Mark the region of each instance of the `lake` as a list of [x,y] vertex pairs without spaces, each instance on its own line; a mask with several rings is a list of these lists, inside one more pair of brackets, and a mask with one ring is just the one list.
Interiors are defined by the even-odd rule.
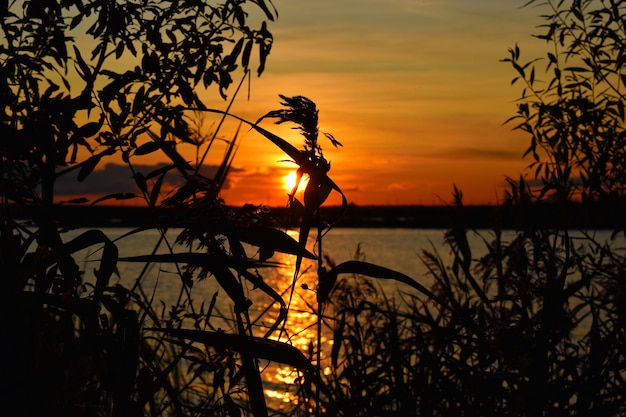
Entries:
[[[336,263],[354,259],[358,247],[360,259],[395,270],[409,276],[428,288],[433,283],[419,257],[423,249],[436,250],[446,264],[450,265],[452,258],[448,248],[444,245],[444,229],[335,228],[323,238],[323,250]],[[235,334],[232,303],[213,279],[195,280],[191,289],[183,287],[174,264],[150,264],[147,268],[143,262],[119,262],[117,281],[125,286],[138,285],[141,291],[166,316],[170,306],[187,298],[186,290],[196,309],[203,304],[205,310],[217,291],[218,297],[214,313],[211,319],[212,326]],[[280,340],[290,342],[306,353],[316,340],[316,298],[313,289],[317,286],[316,262],[305,261],[295,287],[287,324]],[[105,233],[112,239],[121,238],[116,241],[120,255],[125,257],[150,254],[156,249],[156,253],[168,253],[168,244],[176,252],[185,251],[183,247],[175,247],[175,238],[179,231],[175,230],[168,232],[166,241],[159,242],[160,236],[155,229],[122,237],[132,229],[120,228],[105,228]],[[293,383],[298,374],[291,368],[270,363],[263,372],[267,396],[278,404],[293,402]],[[255,329],[260,336],[269,328],[278,311],[278,306],[263,292],[244,282],[246,295],[253,303],[250,309],[251,321],[255,323]],[[276,254],[271,260],[279,263],[276,267],[259,270],[265,282],[275,289],[287,302],[291,290],[295,260],[294,256]],[[98,251],[90,250],[76,254],[75,258],[87,273],[97,267]],[[470,244],[476,258],[486,252],[482,238],[492,238],[492,231],[479,231],[480,235],[469,233]],[[405,285],[386,280],[380,280],[380,290],[390,296],[415,290]],[[324,352],[328,352],[332,343],[332,335],[324,331],[322,339]],[[597,232],[596,238],[601,241],[610,239],[610,231]],[[312,240],[308,248],[318,254]],[[254,254],[254,248],[249,247],[250,255]],[[75,230],[67,238],[80,232]],[[290,232],[296,237],[298,232]],[[618,244],[623,245],[623,239]]]

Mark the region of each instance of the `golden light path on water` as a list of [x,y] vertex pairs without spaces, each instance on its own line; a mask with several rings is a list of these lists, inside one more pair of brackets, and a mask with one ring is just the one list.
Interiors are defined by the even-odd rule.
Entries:
[[[313,289],[317,286],[316,261],[304,260],[294,287],[295,256],[277,253],[270,259],[278,263],[279,267],[260,271],[266,283],[276,290],[289,305],[287,319],[282,332],[272,334],[271,339],[289,343],[303,353],[314,362],[317,348],[317,313],[316,294]],[[296,391],[299,378],[303,376],[301,372],[290,366],[277,363],[270,363],[264,370],[265,392],[267,397],[278,402],[277,407],[281,408],[279,403],[290,404],[295,404],[298,400]],[[251,310],[255,310],[259,318],[263,319],[266,312],[267,298],[253,289],[248,295],[252,302]],[[325,358],[324,353],[330,349],[333,343],[329,329],[322,327],[322,357]],[[270,317],[274,319],[278,314],[280,308],[278,303],[273,303]],[[259,330],[265,330],[270,324],[262,321],[262,325]],[[293,237],[297,239],[296,232],[290,232]],[[293,285],[293,294],[290,293]],[[324,372],[329,372],[328,367]]]
[[[288,343],[295,347],[314,363],[317,346],[317,309],[315,289],[317,285],[317,261],[304,259],[292,295],[291,292],[296,260],[295,256],[277,253],[270,260],[276,267],[259,268],[258,272],[263,278],[264,282],[276,291],[287,304],[291,298],[286,323],[273,332],[270,338]],[[151,263],[145,272],[143,262],[120,262],[112,284],[118,283],[131,288],[136,278],[143,275],[141,282],[141,292],[167,317],[172,307],[181,301],[181,293],[185,292],[175,266],[170,263]],[[237,334],[233,303],[212,276],[202,280],[193,279],[193,286],[189,290],[191,301],[186,302],[198,311],[201,304],[206,308],[217,292],[217,302],[210,320],[213,328],[229,333]],[[297,400],[297,380],[303,375],[296,368],[274,362],[260,361],[266,396],[270,407],[279,408],[288,404],[295,404]],[[116,242],[121,257],[168,253],[167,245],[158,243],[160,235],[156,229],[128,235],[129,229],[104,229],[108,237]],[[246,297],[252,302],[249,312],[253,335],[262,337],[274,323],[280,311],[280,304],[251,283],[242,280]],[[75,255],[75,259],[86,273],[85,278],[89,280],[89,272],[94,271],[101,254],[96,246]],[[332,346],[332,334],[327,325],[322,327],[322,362]],[[173,244],[180,230],[171,230],[165,235],[174,252],[185,252],[186,248]],[[63,240],[68,241],[85,230],[73,230]],[[246,246],[247,254],[254,258],[258,248]],[[315,251],[312,241],[308,249]],[[297,232],[289,233],[297,239]],[[328,374],[329,369],[323,371]]]

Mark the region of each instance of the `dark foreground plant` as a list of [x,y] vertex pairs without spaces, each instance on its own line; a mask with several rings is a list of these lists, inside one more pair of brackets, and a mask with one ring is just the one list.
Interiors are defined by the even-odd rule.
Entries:
[[[623,238],[603,240],[585,232],[541,230],[474,232],[458,227],[447,232],[447,246],[452,255],[452,263],[445,262],[436,248],[423,250],[421,257],[428,269],[433,285],[429,296],[400,288],[393,299],[359,275],[340,279],[331,295],[332,311],[326,320],[333,335],[332,351],[328,358],[329,373],[324,378],[323,407],[325,415],[362,416],[402,415],[425,416],[513,415],[520,416],[553,415],[624,415],[626,364],[623,353],[626,344],[624,300],[626,258]],[[460,218],[463,207],[457,200]]]
[[[220,128],[206,142],[190,125],[191,108],[205,110],[209,108],[199,96],[214,86],[224,99],[239,64],[243,69],[242,84],[254,55],[258,58],[258,74],[262,72],[273,40],[265,22],[275,16],[265,0],[211,2],[145,1],[92,1],[5,2],[0,8],[0,79],[2,144],[0,148],[0,286],[0,327],[3,333],[0,394],[6,411],[12,415],[238,415],[246,411],[258,416],[268,415],[258,362],[262,360],[277,361],[313,373],[310,362],[291,345],[268,338],[286,317],[286,302],[262,280],[257,268],[275,265],[267,260],[274,252],[291,253],[301,257],[314,256],[275,225],[262,207],[229,208],[219,196],[234,154],[237,137],[229,141],[225,158],[212,176],[201,170],[205,155],[212,149]],[[149,216],[158,216],[157,206],[166,206],[174,216],[158,228],[159,238],[154,248],[137,257],[118,253],[118,245],[102,230],[76,231],[72,236],[58,216],[64,203],[89,204],[132,198],[143,199]],[[115,155],[126,164],[139,194],[119,193],[60,202],[56,187],[61,179],[73,176],[82,183],[102,162]],[[246,292],[248,283],[282,306],[273,324],[260,335],[253,332]],[[212,300],[195,300],[192,290],[195,281],[213,278],[233,305],[233,328],[218,329],[224,322],[216,306],[217,292]],[[161,307],[148,280],[150,265],[170,265],[166,280],[178,280],[176,304]],[[158,154],[169,162],[151,172],[139,172],[134,162],[139,157]],[[145,265],[134,280],[118,276],[120,261]],[[193,167],[179,151],[188,143],[202,156]],[[180,175],[183,185],[171,191],[164,187],[166,176]],[[85,249],[93,253],[93,269],[81,267]],[[244,243],[258,247],[259,260],[248,254]],[[251,27],[251,12],[260,17],[257,30]],[[173,238],[167,227],[181,227],[183,231]],[[138,228],[122,238],[147,232]]]

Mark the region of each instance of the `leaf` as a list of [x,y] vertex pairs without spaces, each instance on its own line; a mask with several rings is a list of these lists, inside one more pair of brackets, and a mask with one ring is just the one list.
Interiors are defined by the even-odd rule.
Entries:
[[137,92],[133,101],[131,113],[132,112],[133,115],[137,115],[143,108],[144,106],[144,102],[145,90],[144,86],[141,86]]
[[237,144],[236,139],[238,137],[241,125],[240,123],[235,133],[234,138],[230,141],[226,152],[222,159],[222,162],[219,167],[214,177],[214,183],[221,189],[223,186],[232,163],[237,149],[235,144]]
[[82,74],[79,73],[79,74],[83,80],[87,80],[92,77],[91,71],[89,67],[84,60],[78,48],[74,45],[73,46],[74,52],[76,57],[76,61]]
[[240,38],[235,45],[229,55],[223,58],[222,64],[226,66],[230,66],[236,63],[237,58],[241,52],[245,38]]
[[227,394],[223,396],[224,402],[224,407],[227,411],[228,413],[228,417],[241,417],[241,410],[237,404],[234,401],[230,395]]
[[306,162],[298,149],[285,140],[261,127],[238,116],[218,109],[207,109],[204,111],[230,116],[245,123],[272,142],[297,163],[300,162]]
[[255,289],[259,289],[264,292],[276,302],[280,305],[279,309],[279,313],[275,320],[273,325],[269,327],[265,334],[267,336],[271,335],[287,317],[287,307],[285,302],[279,294],[270,286],[264,282],[263,278],[246,270],[238,271],[244,278],[253,284]]
[[72,18],[69,29],[71,30],[78,26],[81,22],[84,16],[82,13],[80,13],[78,14]]
[[93,136],[97,134],[102,126],[102,122],[89,122],[79,128],[80,135],[84,138],[88,138]]
[[242,241],[264,249],[269,249],[275,252],[297,255],[310,259],[317,259],[315,255],[301,246],[298,242],[286,233],[280,230],[274,228],[262,226],[251,226],[253,227],[242,228],[237,230],[237,237]]
[[81,167],[77,177],[77,180],[80,182],[84,181],[87,177],[93,171],[100,161],[102,156],[100,153],[96,155],[92,155],[89,159],[85,160]]
[[119,258],[119,262],[139,262],[144,263],[148,262],[153,263],[179,263],[192,264],[198,266],[208,266],[218,261],[217,256],[203,253],[196,253],[185,252],[181,253],[154,254],[148,255],[141,255]]
[[186,329],[174,329],[156,328],[155,331],[163,332],[172,336],[193,341],[218,348],[232,350],[244,353],[248,353],[256,357],[291,366],[307,372],[316,372],[310,361],[295,347],[286,343],[263,338],[218,332],[205,331]]
[[175,35],[170,29],[167,29],[165,30],[166,34],[172,43],[172,44],[176,44],[177,43],[177,39]]
[[114,199],[118,201],[131,199],[136,197],[137,196],[133,193],[116,193],[112,194],[109,194],[101,197],[95,200],[91,203],[92,206],[100,202],[107,200]]
[[100,269],[94,269],[94,274],[97,280],[94,291],[94,299],[96,302],[100,300],[104,291],[108,285],[111,276],[112,276],[116,269],[118,254],[118,247],[109,240],[101,231],[95,231],[101,233],[104,245],[100,262]]
[[549,59],[550,63],[555,64],[559,63],[556,57],[553,53],[548,52],[547,55]]
[[125,47],[125,45],[123,42],[119,42],[115,50],[115,55],[116,59],[118,59],[123,55]]
[[116,268],[118,257],[118,250],[116,245],[100,230],[89,230],[76,237],[64,245],[63,250],[69,253],[73,253],[97,244],[104,244],[99,269],[94,269],[94,274],[96,277],[96,284],[94,292],[94,301],[99,301],[104,291],[108,284],[109,280]]
[[394,280],[408,285],[422,293],[432,300],[438,303],[444,307],[449,308],[440,299],[425,287],[406,275],[388,268],[362,261],[358,261],[353,260],[339,264],[321,276],[317,294],[317,299],[319,303],[323,303],[327,301],[329,295],[333,288],[339,274],[355,274],[368,276],[373,278]]
[[153,141],[151,142],[147,142],[137,147],[138,148],[134,151],[134,155],[146,155],[154,152],[160,149],[161,149],[161,144]]
[[245,69],[247,69],[249,65],[251,52],[254,43],[252,39],[250,39],[246,44],[243,50],[241,61],[244,68]]
[[163,173],[157,180],[152,189],[150,193],[149,206],[151,207],[155,207],[160,193],[163,181],[165,177],[165,173]]
[[272,21],[274,20],[274,16],[273,15],[270,11],[265,2],[265,0],[257,0],[253,2],[256,3],[264,12],[267,18]]
[[[153,139],[154,143],[157,143],[160,148],[170,159],[176,168],[185,176],[185,171],[192,171],[193,169],[189,163],[176,151],[176,143],[173,141],[166,141],[154,132],[149,129],[146,133]],[[163,134],[165,135],[167,131],[171,131],[175,135],[179,137],[186,135],[179,131],[175,132],[171,127],[163,125]]]
[[272,37],[271,33],[267,30],[266,23],[263,21],[261,30],[257,33],[263,38],[258,41],[259,47],[259,57],[260,63],[257,69],[257,75],[260,76],[264,71],[267,57],[270,53],[272,42]]
[[161,175],[166,172],[170,171],[170,170],[175,168],[174,164],[170,164],[156,169],[152,171],[145,176],[146,179],[148,179]]
[[582,13],[580,8],[580,4],[577,5],[575,1],[574,4],[571,9],[571,11],[576,18],[582,22],[584,22],[584,17]]
[[246,307],[248,303],[240,284],[230,270],[229,259],[220,254],[190,253],[169,253],[167,254],[160,254],[142,255],[130,257],[124,257],[119,259],[120,262],[165,263],[180,263],[194,265],[205,269],[211,272],[218,283],[226,292],[235,304],[235,309],[242,312]]
[[84,197],[79,197],[81,198],[76,198],[64,201],[66,202],[64,203],[75,204],[81,204],[89,202],[89,200],[88,199]]
[[343,333],[345,326],[346,322],[345,315],[342,315],[340,321],[339,319],[339,323],[335,326],[333,338],[333,344],[331,350],[331,363],[337,368],[339,354],[342,343]]
[[135,181],[135,183],[142,192],[142,193],[147,194],[147,184],[145,176],[141,173],[140,172],[136,172],[132,177]]

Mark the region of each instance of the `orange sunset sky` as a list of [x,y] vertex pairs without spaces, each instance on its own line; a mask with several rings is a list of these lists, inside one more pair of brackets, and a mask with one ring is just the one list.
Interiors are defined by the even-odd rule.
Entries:
[[[541,9],[523,6],[526,0],[272,0],[279,17],[268,25],[275,40],[264,73],[257,78],[254,64],[249,90],[239,92],[231,112],[253,122],[269,111],[280,108],[279,94],[290,96],[303,95],[314,101],[320,110],[320,129],[331,133],[345,146],[335,150],[325,138],[321,138],[325,156],[333,164],[329,175],[342,189],[350,202],[359,205],[436,205],[450,202],[454,184],[463,191],[465,204],[496,204],[503,199],[506,175],[516,179],[530,161],[521,159],[530,139],[503,122],[516,113],[515,101],[521,93],[520,86],[509,83],[515,75],[510,65],[499,61],[508,56],[507,49],[519,44],[524,60],[545,55],[546,45],[532,36],[539,31]],[[278,149],[258,134],[245,129],[239,137],[240,145],[223,196],[227,204],[240,205],[247,202],[281,207],[287,200],[283,177],[295,169]],[[266,119],[261,125],[300,147],[301,139],[295,130]],[[209,107],[225,109],[227,104],[214,90],[206,99]],[[220,130],[225,138],[234,135],[237,126],[234,121]],[[217,164],[223,154],[214,151],[210,164]],[[328,204],[340,204],[337,196],[332,196]],[[164,161],[146,160],[147,165]],[[184,157],[195,158],[190,150]],[[206,120],[209,127],[217,121]],[[235,85],[228,91],[232,97]]]
[[[253,77],[250,101],[238,100],[235,112],[253,120],[270,110],[280,108],[278,94],[306,96],[316,102],[320,111],[320,128],[332,134],[345,145],[336,151],[326,140],[325,155],[333,165],[329,175],[344,191],[350,202],[360,205],[437,204],[449,202],[454,183],[463,191],[465,204],[495,204],[501,199],[506,176],[517,177],[528,163],[520,157],[528,144],[528,137],[502,123],[516,112],[514,102],[520,93],[519,87],[509,85],[514,74],[510,65],[498,61],[507,57],[507,49],[518,43],[527,59],[543,55],[544,44],[532,37],[541,21],[538,8],[521,7],[526,1],[505,0],[274,0],[280,18],[270,26],[275,40],[266,71],[260,78]],[[255,133],[248,133],[244,139],[235,162],[234,184],[224,194],[228,202],[263,202],[269,205],[282,205],[285,201],[280,179],[290,164],[277,162],[284,158]],[[300,140],[295,131],[274,125],[269,120],[262,125],[299,145]]]

